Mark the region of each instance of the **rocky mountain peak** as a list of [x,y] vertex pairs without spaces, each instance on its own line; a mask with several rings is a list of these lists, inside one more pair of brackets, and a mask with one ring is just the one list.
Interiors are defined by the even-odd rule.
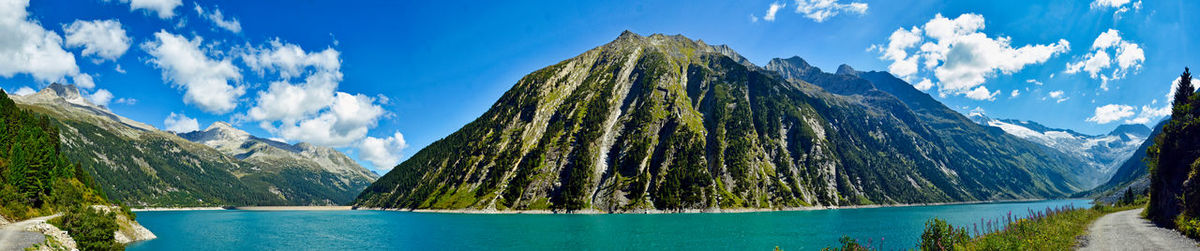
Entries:
[[55,99],[61,98],[63,100],[69,103],[84,106],[89,106],[94,107],[95,105],[90,102],[83,96],[75,85],[69,85],[57,83],[53,83],[33,95],[29,95],[28,99],[35,100],[41,100],[35,102],[48,102],[53,103]]
[[838,68],[835,74],[840,75],[848,75],[857,76],[858,72],[850,66],[845,64],[841,64]]
[[1130,134],[1139,137],[1144,138],[1151,134],[1151,129],[1142,124],[1125,124],[1119,126],[1109,133],[1109,135],[1116,136],[1120,136],[1124,134]]

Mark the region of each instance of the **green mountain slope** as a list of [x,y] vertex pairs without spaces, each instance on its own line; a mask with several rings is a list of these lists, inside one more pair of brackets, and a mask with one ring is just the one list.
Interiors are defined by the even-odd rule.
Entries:
[[[1063,176],[1067,164],[1032,148],[1007,147],[1028,142],[1004,137],[960,117],[962,128],[929,126],[903,102],[888,93],[874,89],[871,82],[849,74],[837,75],[798,69],[804,76],[756,68],[725,46],[714,47],[679,36],[652,35],[646,38],[626,31],[614,41],[525,76],[485,114],[453,134],[426,147],[371,185],[356,199],[355,206],[380,208],[519,210],[544,209],[618,211],[757,208],[962,201],[1054,197],[1078,191],[1070,179]],[[948,135],[939,130],[965,131]]]
[[94,177],[99,188],[111,198],[132,206],[294,205],[317,205],[346,204],[371,181],[367,178],[349,181],[345,175],[312,168],[290,168],[284,165],[268,166],[263,162],[245,161],[203,144],[189,141],[172,133],[158,130],[151,126],[116,115],[102,107],[93,105],[82,98],[74,86],[53,84],[35,94],[12,97],[17,104],[32,111],[53,117],[62,134],[62,152],[69,160],[81,163],[83,168]]

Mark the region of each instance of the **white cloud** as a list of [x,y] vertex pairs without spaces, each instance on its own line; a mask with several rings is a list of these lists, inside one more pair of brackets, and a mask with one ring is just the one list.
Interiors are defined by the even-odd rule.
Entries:
[[231,86],[230,82],[241,78],[239,71],[229,59],[216,60],[211,58],[201,49],[202,40],[199,36],[189,40],[181,36],[169,33],[165,31],[160,31],[155,34],[155,40],[144,43],[143,48],[154,58],[148,61],[163,71],[163,78],[170,81],[174,86],[185,90],[184,99],[185,103],[196,105],[207,112],[220,114],[228,112],[237,107],[237,99],[245,93],[245,86]]
[[120,104],[131,105],[135,105],[137,102],[137,100],[133,98],[119,98],[113,103]]
[[838,0],[795,0],[797,6],[794,12],[802,14],[806,17],[811,19],[819,23],[824,21],[831,17],[836,16],[842,13],[855,13],[861,15],[866,13],[868,6],[866,3],[858,2],[853,2],[846,4],[838,3]]
[[402,156],[401,151],[408,147],[408,145],[400,132],[396,132],[392,136],[384,138],[366,137],[359,145],[359,157],[374,165],[376,170],[386,171],[391,169],[400,162]]
[[33,94],[37,92],[33,89],[27,86],[23,86],[23,87],[18,88],[13,94],[20,96],[23,96]]
[[1079,60],[1067,63],[1064,73],[1073,74],[1083,71],[1089,73],[1089,78],[1101,80],[1101,90],[1108,90],[1108,81],[1122,79],[1131,71],[1136,71],[1140,69],[1145,59],[1144,51],[1140,45],[1123,39],[1117,30],[1110,29],[1097,36],[1091,47],[1092,51]]
[[1100,124],[1105,124],[1126,118],[1134,115],[1133,107],[1126,105],[1110,104],[1095,108],[1095,114],[1085,121],[1094,122]]
[[1038,86],[1045,84],[1040,81],[1033,79],[1029,79],[1025,81],[1031,84],[1040,85]]
[[1135,124],[1146,124],[1157,121],[1152,121],[1152,119],[1155,119],[1170,115],[1172,111],[1172,106],[1168,104],[1159,108],[1155,108],[1149,105],[1142,106],[1140,111],[1137,117],[1127,120],[1126,119],[1126,123]]
[[72,79],[74,84],[79,87],[83,88],[88,89],[95,87],[95,84],[93,78],[89,74],[85,74],[81,73],[73,76]]
[[234,33],[240,33],[242,28],[239,20],[231,17],[228,21],[223,14],[220,9],[214,7],[211,12],[207,12],[197,3],[194,8],[198,15],[210,21],[215,25],[226,30],[230,31]]
[[1121,14],[1130,11],[1130,7],[1134,10],[1140,10],[1142,6],[1142,1],[1133,2],[1131,7],[1124,6],[1127,4],[1131,3],[1131,0],[1094,0],[1090,6],[1097,9],[1100,8],[1113,8],[1117,9],[1113,12],[1114,19],[1119,19]]
[[135,11],[141,9],[147,10],[149,12],[154,12],[162,19],[169,19],[175,15],[174,10],[177,7],[182,5],[182,0],[119,0],[119,2],[130,4],[130,10]]
[[917,73],[918,69],[917,62],[919,57],[914,55],[910,57],[907,49],[911,48],[922,40],[921,36],[922,32],[918,27],[912,27],[911,31],[899,28],[889,36],[889,42],[886,48],[881,51],[885,54],[881,58],[894,61],[888,67],[890,72],[902,77],[911,75]]
[[94,92],[86,97],[94,104],[102,106],[107,106],[113,98],[113,94],[105,89],[99,89]]
[[758,22],[759,18],[756,16],[752,14],[751,13],[749,17],[752,23],[753,22]]
[[343,147],[364,138],[368,130],[376,125],[377,121],[386,112],[379,106],[374,104],[375,99],[365,95],[353,95],[338,91],[335,102],[326,110],[313,117],[293,122],[283,121],[278,128],[268,128],[284,138],[309,142],[320,145],[335,147]]
[[[1049,98],[1055,99],[1056,103],[1061,103],[1070,99],[1070,97],[1068,97],[1064,96],[1065,92],[1060,90],[1055,90],[1057,91],[1051,91],[1049,94]],[[1047,98],[1043,98],[1044,101]]]
[[1091,4],[1092,7],[1120,7],[1132,1],[1130,0],[1094,0]]
[[190,132],[199,130],[199,124],[197,120],[193,118],[190,118],[183,114],[178,114],[171,112],[168,117],[164,120],[164,124],[169,132],[170,131],[182,133],[183,132]]
[[1019,96],[1020,94],[1019,90],[1014,89],[1014,91],[1013,89],[1010,95],[1010,97],[1014,97],[1014,98]]
[[79,75],[79,68],[76,63],[74,54],[62,49],[63,39],[57,33],[47,30],[35,21],[27,19],[30,14],[26,9],[29,4],[29,0],[10,0],[0,2],[0,77],[8,78],[20,73],[29,74],[36,80],[43,82],[63,82],[67,76]]
[[[334,101],[335,92],[343,76],[340,70],[340,53],[330,47],[320,52],[308,53],[295,44],[284,44],[276,40],[269,43],[270,47],[250,49],[240,57],[250,67],[261,74],[267,72],[278,73],[282,80],[272,82],[266,91],[260,91],[256,106],[252,107],[248,112],[249,118],[260,121],[271,121],[278,120],[297,121],[330,106]],[[290,83],[291,79],[300,77],[307,72],[303,83],[296,84]]]
[[968,98],[976,100],[994,100],[995,96],[999,94],[999,91],[991,92],[984,86],[979,86],[973,90],[966,92],[965,95]]
[[770,5],[766,13],[763,18],[763,20],[768,21],[770,22],[775,20],[777,12],[781,9],[785,7],[787,5],[784,3],[780,3],[776,2],[771,4]]
[[923,80],[918,83],[919,84],[914,85],[914,89],[915,88],[922,91],[926,91],[930,89],[934,84],[928,79],[923,79]]
[[939,14],[920,27],[915,26],[909,29],[898,29],[889,36],[887,48],[876,47],[884,54],[880,58],[891,62],[888,70],[902,78],[912,76],[920,72],[919,63],[927,70],[931,71],[938,81],[940,94],[962,94],[976,100],[991,100],[992,93],[980,88],[988,79],[998,74],[1011,74],[1021,70],[1027,65],[1044,63],[1051,57],[1069,50],[1069,43],[1062,39],[1050,44],[1036,44],[1017,47],[1011,46],[1011,37],[1000,37],[992,38],[981,32],[985,26],[985,19],[981,15],[967,13],[953,19],[946,18]]
[[380,105],[387,102],[386,98],[375,98],[361,94],[352,94],[336,91],[342,78],[340,52],[331,48],[316,52],[308,52],[296,45],[283,43],[276,40],[263,47],[246,49],[240,57],[249,67],[260,74],[277,73],[279,80],[271,82],[267,90],[259,92],[255,105],[246,113],[245,118],[259,122],[261,127],[285,139],[310,142],[315,144],[336,147],[346,146],[364,139],[367,133],[386,112]]
[[127,35],[120,22],[116,20],[102,20],[88,21],[76,20],[68,25],[64,25],[65,39],[65,45],[70,48],[84,47],[80,55],[87,56],[94,56],[99,58],[98,62],[105,60],[110,60],[114,61],[126,52],[130,46],[131,40]]

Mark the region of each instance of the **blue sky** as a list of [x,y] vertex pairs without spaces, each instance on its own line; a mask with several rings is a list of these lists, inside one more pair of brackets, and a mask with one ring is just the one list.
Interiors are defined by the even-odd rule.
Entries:
[[[929,79],[928,93],[960,112],[984,111],[988,116],[1036,121],[1049,126],[1100,135],[1125,122],[1157,122],[1170,87],[1184,66],[1200,65],[1200,52],[1192,48],[1200,22],[1183,14],[1200,12],[1197,3],[1182,1],[899,1],[602,1],[586,2],[332,1],[35,0],[0,0],[0,15],[8,15],[0,30],[9,37],[39,38],[0,42],[0,56],[13,63],[0,63],[0,87],[11,93],[23,87],[38,89],[53,81],[80,82],[80,74],[90,76],[94,85],[86,93],[112,93],[107,106],[116,113],[163,128],[204,128],[214,121],[230,121],[253,134],[293,142],[310,141],[339,148],[369,168],[382,171],[478,117],[523,75],[614,40],[622,32],[680,34],[712,44],[727,44],[759,66],[776,57],[800,56],[829,72],[844,62],[860,70],[905,69],[894,62],[914,59],[917,68],[903,77],[914,84]],[[51,64],[30,63],[23,46],[33,44],[58,56]],[[909,33],[918,40],[906,48],[892,37],[899,28]],[[120,26],[126,40],[117,39],[85,30],[111,31]],[[1100,34],[1118,35],[1104,43],[1095,43]],[[906,57],[887,57],[890,48],[905,53]],[[780,6],[771,20],[766,17],[773,3]],[[57,67],[65,64],[69,56],[77,69]],[[950,35],[935,35],[949,25]],[[928,58],[943,58],[926,67]],[[1095,59],[1102,50],[1109,60]]]

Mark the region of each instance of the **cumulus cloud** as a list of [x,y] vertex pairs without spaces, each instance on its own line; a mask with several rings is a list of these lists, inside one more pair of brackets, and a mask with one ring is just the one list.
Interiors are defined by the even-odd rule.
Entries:
[[1134,115],[1134,108],[1128,105],[1110,104],[1095,108],[1095,114],[1085,121],[1094,122],[1100,124],[1105,124],[1126,118]]
[[0,77],[10,78],[17,74],[30,74],[35,80],[43,82],[64,82],[66,77],[80,74],[79,69],[73,54],[63,49],[63,39],[57,33],[47,30],[38,23],[28,19],[30,14],[26,9],[29,4],[29,0],[12,0],[0,2],[0,35],[0,59]]
[[1067,63],[1064,73],[1073,74],[1086,71],[1091,79],[1101,79],[1101,90],[1108,90],[1108,81],[1122,79],[1131,71],[1139,70],[1145,60],[1144,51],[1140,45],[1123,39],[1117,30],[1111,29],[1101,34],[1094,40],[1090,53],[1086,54],[1077,61]]
[[915,88],[922,91],[926,91],[933,87],[934,84],[928,79],[927,78],[925,79],[921,79],[923,80],[919,82],[913,87]]
[[1126,123],[1135,124],[1145,124],[1153,122],[1152,119],[1155,119],[1170,115],[1173,108],[1169,105],[1163,106],[1156,108],[1149,105],[1145,105],[1141,107],[1141,110],[1137,116],[1133,118],[1125,121]]
[[212,10],[207,12],[197,3],[194,8],[198,15],[211,22],[218,27],[225,29],[234,33],[241,33],[241,25],[239,20],[235,18],[231,18],[226,20],[221,10],[215,7],[211,9]]
[[100,89],[87,96],[88,100],[97,105],[103,106],[107,106],[113,98],[113,94],[105,89]]
[[132,12],[140,9],[156,13],[160,19],[169,19],[175,15],[174,10],[177,7],[182,5],[182,0],[119,0],[119,2],[129,4]]
[[855,13],[860,15],[865,14],[868,8],[868,4],[860,2],[840,3],[837,0],[796,0],[795,3],[797,6],[795,12],[800,14],[819,23],[842,13]]
[[65,34],[65,45],[70,48],[84,47],[80,55],[87,56],[93,56],[98,58],[97,62],[108,60],[114,61],[126,52],[130,46],[131,40],[127,35],[120,22],[116,20],[103,20],[87,21],[77,20],[72,23],[63,27]]
[[1010,97],[1014,97],[1014,98],[1019,96],[1020,94],[1019,90],[1014,89],[1014,90],[1011,91]]
[[932,72],[937,79],[940,94],[966,95],[970,98],[980,100],[990,100],[994,93],[987,92],[986,88],[981,88],[988,78],[1001,74],[1011,74],[1021,70],[1028,65],[1044,63],[1051,57],[1069,50],[1069,43],[1062,39],[1050,44],[1037,44],[1013,47],[1010,37],[989,37],[981,31],[985,28],[985,19],[981,15],[967,13],[953,19],[946,18],[939,14],[920,27],[914,26],[909,29],[899,28],[889,36],[887,46],[875,46],[876,50],[882,53],[881,59],[890,61],[889,71],[903,78],[914,76],[923,70]]
[[283,43],[275,39],[266,46],[246,49],[240,57],[251,69],[260,74],[277,74],[279,80],[273,81],[267,89],[259,92],[254,106],[244,116],[260,123],[260,127],[288,140],[306,141],[316,144],[337,147],[346,146],[363,139],[369,131],[386,112],[379,104],[386,102],[386,98],[376,98],[361,94],[352,94],[336,91],[342,78],[340,52],[331,48],[316,52],[308,52],[297,45]]
[[[1052,91],[1048,93],[1048,98],[1052,99],[1054,99],[1057,103],[1061,103],[1070,99],[1070,97],[1065,97],[1065,92],[1060,90],[1055,90],[1057,91]],[[1046,100],[1047,98],[1043,98],[1043,100]]]
[[359,152],[359,157],[374,165],[376,170],[386,171],[391,169],[400,162],[402,156],[401,151],[408,147],[408,145],[400,132],[395,132],[392,136],[383,138],[367,137],[360,143],[358,148]]
[[1091,6],[1096,7],[1120,7],[1131,2],[1131,0],[1094,0],[1091,4]]
[[73,83],[77,86],[82,88],[89,89],[95,87],[95,84],[93,78],[89,74],[85,74],[81,73],[82,74],[77,74],[72,77]]
[[979,86],[973,90],[966,92],[965,95],[968,98],[976,100],[994,100],[995,96],[999,94],[999,91],[991,92],[984,86]]
[[365,95],[353,95],[338,91],[334,103],[324,111],[315,116],[297,121],[280,121],[280,125],[276,128],[267,128],[277,132],[281,136],[287,139],[305,141],[316,144],[334,147],[344,147],[365,137],[369,129],[375,126],[379,118],[385,113],[382,107],[374,104],[375,99]]
[[232,85],[231,82],[241,78],[239,71],[229,59],[212,59],[201,48],[203,38],[197,37],[190,40],[181,36],[169,33],[165,31],[160,31],[154,34],[155,40],[147,42],[141,45],[153,58],[148,61],[163,72],[163,78],[170,81],[174,86],[185,90],[184,99],[185,103],[195,105],[207,112],[219,114],[227,113],[237,107],[237,99],[245,93],[245,87]]
[[23,86],[23,87],[18,88],[13,94],[20,96],[23,96],[33,94],[37,92],[33,89],[27,86]]
[[[1130,11],[1131,7],[1134,10],[1140,10],[1142,6],[1142,1],[1138,1],[1134,2],[1130,0],[1094,0],[1090,5],[1091,7],[1096,9],[1105,8],[1114,8],[1116,9],[1113,14],[1115,19],[1119,19],[1121,14]],[[1131,3],[1132,2],[1131,6],[1125,6]]]
[[763,20],[768,21],[774,21],[776,17],[777,12],[781,9],[785,7],[787,5],[784,3],[780,3],[776,2],[771,4],[770,5],[766,13],[763,18]]
[[190,132],[199,130],[199,124],[197,120],[193,118],[190,118],[183,114],[178,114],[171,112],[168,117],[164,120],[164,124],[169,132],[170,131],[182,133],[183,132]]

